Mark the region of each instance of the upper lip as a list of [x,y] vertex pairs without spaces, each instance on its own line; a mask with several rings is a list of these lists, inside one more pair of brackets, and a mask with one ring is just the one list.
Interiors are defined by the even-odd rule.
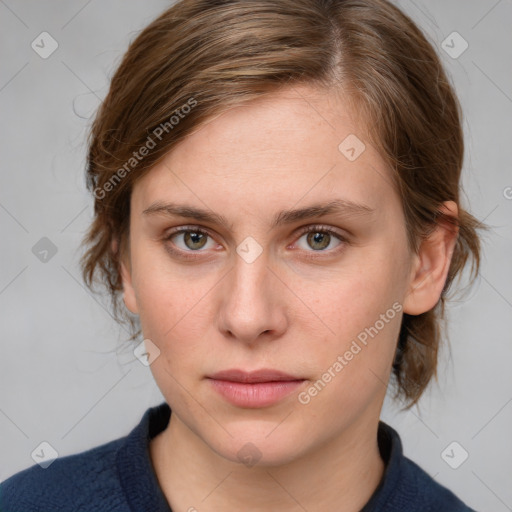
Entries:
[[238,369],[230,369],[215,373],[207,377],[211,379],[245,383],[255,383],[279,381],[291,381],[304,380],[304,379],[273,369],[261,369],[253,371],[246,371]]

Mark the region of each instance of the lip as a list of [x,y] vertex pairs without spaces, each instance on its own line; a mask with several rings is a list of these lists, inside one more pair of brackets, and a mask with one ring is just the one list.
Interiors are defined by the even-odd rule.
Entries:
[[273,369],[262,369],[251,371],[246,371],[238,369],[231,369],[227,370],[221,371],[207,377],[212,379],[243,383],[257,383],[268,382],[291,381],[304,380],[303,378],[295,376]]
[[258,408],[270,406],[280,401],[293,392],[304,383],[305,379],[287,374],[278,370],[268,369],[264,369],[248,372],[237,369],[231,369],[216,373],[207,377],[216,391],[228,401],[235,406],[247,408]]

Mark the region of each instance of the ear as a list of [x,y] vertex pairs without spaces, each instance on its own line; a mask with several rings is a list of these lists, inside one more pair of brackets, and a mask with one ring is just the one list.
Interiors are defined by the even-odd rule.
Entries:
[[[120,272],[123,285],[123,300],[127,309],[134,314],[139,314],[135,291],[132,280],[131,263],[129,244],[127,244],[122,244],[119,256]],[[117,238],[111,242],[112,252],[117,252],[119,246]],[[128,245],[128,248],[125,247]]]
[[[458,227],[448,222],[441,214],[438,218],[436,227],[421,244],[418,251],[414,256],[410,277],[409,288],[404,300],[404,313],[411,315],[419,315],[432,309],[438,302],[445,284],[458,234]],[[441,213],[458,218],[458,209],[456,203],[452,201],[446,201],[440,208]]]

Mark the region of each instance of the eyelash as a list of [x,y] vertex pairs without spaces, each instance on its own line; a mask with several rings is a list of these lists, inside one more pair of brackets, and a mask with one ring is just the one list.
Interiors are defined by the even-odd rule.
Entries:
[[[341,242],[336,248],[330,250],[306,251],[307,253],[336,254],[343,250],[348,241],[341,233],[329,227],[320,225],[311,225],[303,227],[296,235],[298,240],[304,235],[312,232],[327,234],[336,238]],[[168,242],[177,234],[190,232],[191,233],[198,233],[213,239],[212,235],[207,231],[202,228],[195,226],[182,226],[165,235],[164,242]],[[188,260],[194,260],[200,257],[199,254],[194,256],[190,253],[200,253],[205,251],[200,250],[194,251],[185,251],[167,246],[167,250],[172,254]],[[306,258],[311,259],[315,259],[322,256],[313,256],[312,254],[308,254]]]

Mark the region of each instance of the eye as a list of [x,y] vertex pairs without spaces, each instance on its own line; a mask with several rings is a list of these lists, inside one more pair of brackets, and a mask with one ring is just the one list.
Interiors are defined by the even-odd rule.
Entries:
[[[187,258],[193,258],[193,253],[197,253],[205,252],[209,249],[214,249],[218,246],[209,232],[199,227],[191,226],[182,226],[175,229],[164,237],[167,250],[172,254],[178,257]],[[311,253],[336,253],[344,247],[348,243],[345,237],[340,233],[332,228],[319,225],[305,226],[299,233],[299,237],[296,243],[299,249]]]
[[208,232],[205,231],[199,228],[192,228],[182,227],[175,230],[166,236],[165,240],[170,241],[180,250],[185,252],[198,251],[202,249],[208,249],[215,245]]
[[327,252],[326,249],[336,249],[346,241],[344,237],[339,233],[331,228],[323,226],[309,226],[302,230],[301,235],[297,243],[300,249],[301,249],[311,252],[311,248],[315,252]]

